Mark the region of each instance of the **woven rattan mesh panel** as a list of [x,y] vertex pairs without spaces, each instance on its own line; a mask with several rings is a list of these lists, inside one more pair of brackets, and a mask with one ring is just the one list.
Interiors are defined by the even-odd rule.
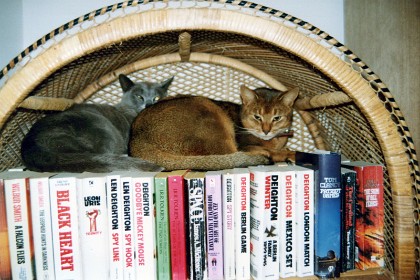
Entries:
[[[232,59],[265,73],[288,88],[299,86],[301,97],[316,97],[329,93],[343,91],[352,98],[351,102],[322,106],[295,112],[293,127],[296,133],[287,145],[292,149],[310,151],[316,148],[324,148],[339,152],[350,159],[370,161],[385,164],[385,227],[386,271],[397,278],[414,276],[414,261],[419,271],[419,229],[418,201],[420,197],[418,164],[410,135],[402,115],[389,92],[378,77],[359,59],[346,48],[328,35],[307,23],[278,11],[245,2],[224,1],[221,7],[219,0],[216,7],[200,7],[198,13],[210,13],[203,17],[196,17],[190,27],[180,23],[181,28],[169,28],[123,37],[119,40],[93,47],[82,54],[78,54],[43,76],[40,80],[33,82],[27,96],[55,97],[72,99],[76,101],[116,103],[121,94],[116,78],[118,72],[123,72],[138,80],[160,81],[175,75],[169,94],[182,94],[203,95],[211,98],[239,102],[239,85],[246,84],[254,87],[267,85],[267,81],[236,66],[210,62],[183,60],[158,63],[145,67],[143,62],[153,58],[178,53],[180,34],[187,31],[191,38],[190,53],[203,53]],[[33,123],[44,115],[52,112],[21,108],[17,107],[5,117],[0,132],[0,171],[20,164],[20,142]],[[211,20],[214,12],[221,19],[218,8],[253,19],[260,13],[271,16],[263,19],[262,24],[288,25],[284,31],[300,34],[297,39],[290,35],[284,43],[275,41],[284,34],[276,30],[271,41],[262,35],[255,36],[246,30],[221,24],[207,25],[206,20]],[[7,88],[8,79],[12,82],[14,75],[7,72],[15,66],[12,62],[3,72],[5,81],[3,88]],[[358,82],[375,93],[368,98],[367,90],[351,89]],[[162,25],[170,20],[170,14],[175,12],[178,17],[178,8],[162,15]],[[122,5],[100,10],[96,15],[103,15],[113,10],[118,10]],[[318,50],[319,46],[335,54],[327,59]],[[386,116],[377,114],[381,119],[377,119],[371,104],[386,112]],[[327,62],[336,59],[344,64],[332,69]],[[398,143],[386,143],[388,135],[397,134]],[[402,173],[409,177],[404,183],[408,187],[400,187]],[[347,78],[346,70],[356,74],[356,81]],[[287,42],[298,40],[295,49],[290,49]],[[385,120],[390,120],[384,132],[380,125]],[[315,41],[316,49],[303,54]],[[78,20],[87,21],[93,18],[95,13]],[[0,101],[7,96],[0,87]],[[206,5],[212,6],[213,1],[206,1]],[[123,13],[117,20],[125,20]],[[241,11],[242,7],[247,9],[246,14]],[[90,29],[101,28],[100,24]],[[127,6],[135,5],[128,1]],[[393,162],[398,157],[397,165]],[[264,25],[256,28],[264,29]]]

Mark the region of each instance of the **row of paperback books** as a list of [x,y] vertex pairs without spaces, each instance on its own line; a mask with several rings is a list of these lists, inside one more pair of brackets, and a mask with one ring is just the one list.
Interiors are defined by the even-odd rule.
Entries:
[[219,171],[197,172],[184,170],[169,172],[114,172],[107,174],[84,173],[80,174],[54,174],[25,171],[8,171],[0,174],[0,227],[2,245],[7,239],[8,246],[0,255],[0,279],[33,279],[122,279],[275,279],[298,276],[338,277],[341,271],[383,266],[383,173],[381,165],[356,162],[342,162],[339,154],[327,152],[307,153],[298,152],[295,165],[262,166]]

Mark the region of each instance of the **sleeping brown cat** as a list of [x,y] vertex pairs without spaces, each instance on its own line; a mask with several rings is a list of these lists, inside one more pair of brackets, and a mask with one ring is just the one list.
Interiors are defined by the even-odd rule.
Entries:
[[185,169],[206,170],[215,170],[263,164],[267,164],[271,161],[283,161],[289,158],[294,160],[294,153],[284,148],[288,138],[292,121],[292,107],[298,95],[298,89],[296,88],[284,93],[272,89],[264,88],[252,90],[242,85],[241,90],[242,105],[224,101],[215,101],[205,97],[177,96],[163,100],[143,110],[137,117],[133,123],[129,148],[131,156],[144,159],[163,167],[167,170]]

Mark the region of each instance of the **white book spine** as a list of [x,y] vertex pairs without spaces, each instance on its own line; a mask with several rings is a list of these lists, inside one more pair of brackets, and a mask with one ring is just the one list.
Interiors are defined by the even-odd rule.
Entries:
[[251,273],[254,279],[279,279],[279,187],[279,176],[278,172],[267,170],[259,170],[251,169],[251,192],[250,196],[251,214]]
[[283,171],[279,179],[281,184],[280,189],[280,211],[279,209],[280,217],[280,231],[279,235],[280,243],[280,252],[279,256],[280,268],[280,277],[286,278],[287,277],[296,276],[296,232],[295,217],[296,213],[295,206],[295,171]]
[[155,173],[145,173],[140,177],[133,177],[133,187],[135,201],[134,208],[134,227],[136,232],[135,237],[136,258],[136,262],[135,266],[136,270],[136,277],[139,279],[144,279],[148,278],[153,279],[157,279],[156,254],[155,220],[154,213],[155,206],[153,201],[154,185],[154,177]]
[[51,215],[50,203],[49,182],[49,176],[30,178],[30,188],[32,223],[35,255],[36,275],[37,279],[46,279],[51,280],[55,279],[52,232]]
[[76,178],[73,176],[69,177],[51,177],[50,182],[51,214],[53,238],[55,273],[57,279],[82,279],[83,275],[82,270],[82,263],[80,247],[78,220],[78,209],[76,185]]
[[234,175],[231,173],[226,173],[222,175],[222,185],[223,213],[223,237],[224,271],[224,276],[226,280],[236,279],[235,268],[235,243],[234,220],[234,213],[235,209],[234,204],[234,194],[235,190],[234,179]]
[[121,176],[122,191],[123,213],[123,244],[124,276],[124,280],[132,280],[136,279],[135,270],[135,258],[134,235],[133,210],[133,197],[132,178],[129,176]]
[[30,220],[29,215],[27,190],[29,183],[26,178],[15,179],[5,180],[5,197],[11,199],[6,199],[6,207],[9,239],[10,259],[13,279],[33,279],[34,273],[32,269],[31,259],[30,230]]
[[297,220],[296,224],[297,228],[296,230],[297,268],[297,276],[300,277],[310,276],[314,274],[314,199],[314,171],[310,169],[300,170],[296,171],[296,216]]
[[122,187],[119,174],[109,174],[107,177],[107,200],[108,218],[109,240],[109,254],[110,280],[123,280],[124,276],[123,263],[123,226],[122,219],[123,221],[122,198],[122,193],[121,189]]
[[107,279],[109,275],[108,264],[109,264],[108,253],[108,219],[106,201],[106,179],[105,175],[82,174],[77,180],[77,190],[79,209],[79,222],[80,238],[82,257],[82,261],[84,269],[83,274],[84,279]]
[[249,170],[245,168],[234,168],[235,178],[235,234],[236,232],[235,240],[236,262],[236,279],[250,279],[250,202],[250,177]]

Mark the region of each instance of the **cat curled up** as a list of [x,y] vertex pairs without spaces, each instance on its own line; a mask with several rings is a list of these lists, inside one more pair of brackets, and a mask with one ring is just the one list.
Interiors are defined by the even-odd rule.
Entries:
[[284,148],[290,135],[293,106],[299,92],[298,87],[284,93],[273,89],[263,88],[252,90],[242,85],[240,95],[242,101],[241,105],[225,101],[216,101],[205,97],[183,96],[169,97],[143,110],[133,122],[129,146],[129,151],[132,156],[144,159],[163,167],[167,170],[185,169],[206,170],[215,170],[263,164],[289,159],[294,160],[294,153]]
[[130,170],[159,171],[163,168],[144,160],[127,156],[130,130],[132,122],[140,111],[166,96],[173,77],[161,83],[155,83],[145,82],[135,83],[122,73],[118,78],[123,91],[123,95],[120,102],[114,106],[106,104],[76,104],[67,110],[49,115],[36,122],[24,138],[21,145],[21,155],[23,162],[28,169],[36,171],[63,172],[81,172],[85,171],[96,172],[107,172],[115,170]]

